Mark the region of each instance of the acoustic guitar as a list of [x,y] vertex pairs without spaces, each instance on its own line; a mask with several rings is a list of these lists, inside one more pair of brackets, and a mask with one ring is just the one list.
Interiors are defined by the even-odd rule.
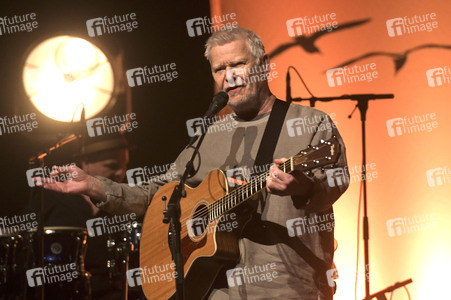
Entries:
[[[186,185],[186,197],[181,200],[181,246],[184,265],[185,287],[185,299],[202,299],[207,297],[218,274],[224,267],[229,266],[233,268],[240,256],[238,243],[242,230],[251,217],[254,205],[249,204],[266,185],[266,178],[270,175],[268,171],[252,178],[248,182],[233,189],[229,185],[228,180],[223,171],[217,169],[210,172],[208,176],[195,189]],[[140,275],[141,283],[145,296],[149,299],[166,299],[175,297],[175,268],[170,247],[173,227],[162,222],[163,212],[166,208],[173,191],[178,182],[170,182],[159,189],[147,210],[143,223],[140,247]],[[290,158],[279,166],[282,171],[289,173],[295,170],[307,171],[336,163],[340,153],[340,146],[337,139],[334,137],[326,141],[322,140],[318,145],[309,147],[298,154]]]

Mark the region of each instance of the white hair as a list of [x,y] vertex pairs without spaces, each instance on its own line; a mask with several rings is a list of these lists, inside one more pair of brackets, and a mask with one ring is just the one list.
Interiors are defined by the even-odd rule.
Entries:
[[241,27],[233,27],[230,31],[226,30],[214,32],[207,41],[205,45],[205,56],[211,63],[211,49],[215,46],[219,45],[223,45],[237,40],[243,40],[247,41],[248,46],[251,53],[256,59],[258,64],[260,63],[262,58],[265,53],[264,46],[262,42],[260,37],[252,31]]

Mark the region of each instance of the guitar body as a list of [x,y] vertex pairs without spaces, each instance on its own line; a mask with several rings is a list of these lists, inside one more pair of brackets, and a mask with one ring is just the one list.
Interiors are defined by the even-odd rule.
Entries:
[[[238,242],[239,238],[244,227],[249,221],[254,208],[253,203],[259,192],[266,187],[266,177],[270,175],[268,170],[230,191],[226,177],[221,170],[212,170],[197,188],[186,187],[186,196],[181,201],[181,247],[184,265],[184,273],[185,283],[184,287],[185,299],[194,300],[206,298],[219,272],[227,267],[232,268],[237,262],[240,256]],[[140,248],[141,283],[145,296],[149,299],[164,299],[173,298],[175,291],[174,266],[171,251],[169,250],[171,226],[162,222],[164,216],[163,212],[167,207],[170,198],[174,189],[179,183],[171,182],[162,187],[154,196],[144,218]],[[299,170],[305,171],[336,163],[340,152],[340,147],[338,139],[334,137],[327,141],[321,140],[319,144],[304,150],[279,165],[280,169],[286,173],[291,173],[295,167]],[[137,273],[132,273],[133,281]]]
[[[227,194],[229,190],[226,175],[220,170],[213,170],[196,189],[186,186],[186,197],[181,199],[181,245],[184,264],[185,280],[185,299],[202,299],[206,297],[216,277],[223,267],[239,259],[238,239],[244,226],[250,219],[251,214],[240,212],[251,210],[242,205],[228,212],[227,217],[235,212],[235,219],[223,217],[211,223],[205,222],[206,227],[202,228],[192,225],[189,220],[196,220],[197,216],[206,211],[206,207]],[[175,292],[174,266],[171,252],[169,248],[169,224],[163,223],[163,210],[167,205],[174,189],[179,182],[171,182],[162,187],[155,195],[146,213],[143,223],[140,251],[141,282],[145,296],[149,299],[164,299],[171,298]],[[235,225],[229,231],[231,223]]]

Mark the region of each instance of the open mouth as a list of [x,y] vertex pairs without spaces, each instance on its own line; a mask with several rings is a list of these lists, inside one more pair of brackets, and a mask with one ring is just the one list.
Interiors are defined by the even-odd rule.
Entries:
[[235,85],[237,86],[229,87],[227,88],[226,91],[228,94],[230,91],[230,94],[234,94],[240,91],[241,89],[242,88],[246,86],[244,85]]

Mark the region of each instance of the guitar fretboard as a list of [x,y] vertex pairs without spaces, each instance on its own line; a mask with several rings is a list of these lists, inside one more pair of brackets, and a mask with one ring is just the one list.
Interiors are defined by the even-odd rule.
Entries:
[[[266,178],[270,175],[269,170],[259,175],[255,176],[246,184],[241,186],[209,205],[208,210],[209,221],[213,221],[239,205],[259,192],[266,187]],[[294,169],[296,167],[301,165],[304,169],[306,171],[320,165],[318,160],[313,159],[309,160],[308,152],[302,151],[301,153],[288,159],[283,163],[279,165],[279,169],[286,173],[291,173]],[[312,152],[318,151],[321,148],[317,147],[311,147]],[[313,162],[312,167],[308,168],[308,162]],[[331,157],[324,157],[328,160],[331,160]]]
[[[261,174],[253,177],[247,184],[239,186],[239,187],[213,203],[209,205],[208,212],[209,210],[209,220],[214,220],[218,218],[256,194],[266,187],[266,179],[269,175],[269,170]],[[278,167],[285,172],[289,174],[292,170],[291,161],[292,163],[293,158],[291,158]]]
[[[303,171],[308,171],[314,168],[330,164],[335,163],[337,159],[339,151],[339,147],[338,140],[334,137],[327,141],[321,141],[319,145],[309,148],[290,158],[283,163],[279,165],[279,169],[286,173],[290,173],[296,168],[300,166]],[[259,192],[266,187],[266,178],[270,175],[269,170],[252,178],[248,183],[240,186],[223,197],[210,204],[208,207],[208,221],[211,222],[215,220],[239,205]]]

